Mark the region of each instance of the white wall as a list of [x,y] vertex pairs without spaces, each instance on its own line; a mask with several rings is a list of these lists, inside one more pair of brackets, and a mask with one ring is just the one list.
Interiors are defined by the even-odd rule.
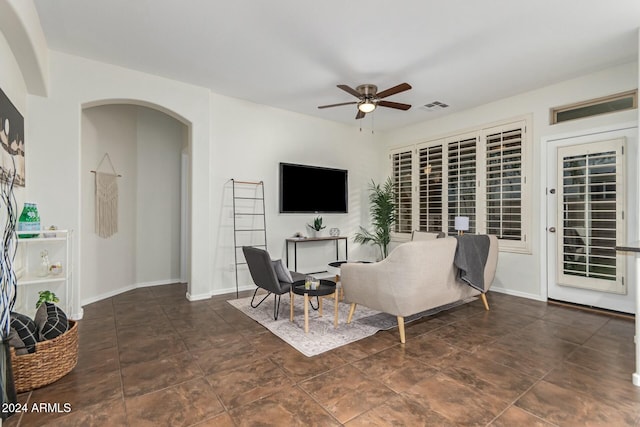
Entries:
[[0,31],[0,57],[3,59],[0,62],[0,87],[20,112],[27,121],[27,116],[25,118],[27,89],[18,64],[8,43],[4,36]]
[[[49,221],[74,230],[84,229],[83,218],[81,214],[80,183],[87,172],[81,168],[81,113],[84,107],[108,103],[134,103],[158,109],[176,118],[189,127],[189,150],[191,157],[190,171],[192,202],[190,224],[200,232],[192,234],[191,245],[189,296],[193,299],[209,297],[212,284],[211,277],[212,244],[209,210],[210,205],[209,120],[209,93],[206,89],[65,54],[51,52],[50,95],[46,98],[28,96],[28,107],[32,120],[29,127],[32,145],[27,158],[28,179],[32,179],[33,187],[29,187],[29,197],[47,207]],[[74,278],[80,278],[84,262],[83,250],[77,234],[74,241]],[[82,291],[90,285],[77,282],[83,299],[90,299],[98,295]],[[106,262],[114,260],[100,260]]]
[[176,120],[158,111],[142,107],[137,107],[137,142],[136,241],[136,278],[135,282],[138,286],[179,282],[180,275],[181,201],[181,163],[182,147],[185,142],[185,126]]
[[526,297],[542,299],[546,293],[546,283],[540,272],[541,257],[544,256],[544,248],[540,247],[541,233],[545,233],[545,219],[541,217],[538,207],[541,192],[544,192],[545,180],[540,177],[541,164],[547,160],[541,157],[541,141],[544,137],[600,127],[617,123],[635,122],[637,118],[636,111],[628,111],[568,122],[556,125],[549,125],[549,108],[554,107],[634,89],[638,86],[638,63],[629,63],[526,93],[422,123],[389,133],[387,141],[388,148],[423,142],[483,125],[531,113],[533,120],[533,129],[532,142],[533,146],[532,173],[533,182],[532,201],[532,255],[526,255],[501,252],[494,289]]
[[[137,127],[136,106],[109,105],[85,109],[82,114],[81,173],[81,215],[82,221],[79,236],[82,252],[76,260],[82,263],[82,269],[77,281],[82,305],[112,294],[119,290],[130,289],[136,278],[136,214]],[[94,175],[89,171],[94,170],[107,152],[118,174],[123,175],[118,180],[118,232],[106,240],[95,233],[94,211],[95,213]],[[108,160],[104,160],[99,170],[105,172],[111,171]]]
[[[234,288],[233,275],[228,271],[233,259],[230,243],[228,178],[264,179],[271,204],[267,206],[269,238],[269,247],[275,256],[283,256],[283,238],[302,229],[310,217],[298,216],[282,216],[277,213],[277,162],[287,161],[348,168],[350,172],[350,215],[325,217],[329,226],[337,226],[347,234],[368,220],[366,187],[370,178],[381,180],[386,174],[386,149],[377,146],[381,140],[395,146],[419,142],[474,126],[529,113],[534,117],[533,136],[534,147],[545,135],[637,119],[637,113],[622,113],[549,127],[547,120],[549,107],[630,89],[637,86],[637,64],[627,64],[577,79],[402,129],[386,135],[377,134],[375,142],[367,131],[360,133],[357,128],[328,122],[212,94],[206,89],[57,52],[50,52],[50,88],[48,98],[28,94],[26,104],[27,196],[46,208],[46,221],[68,228],[82,230],[81,180],[84,172],[81,167],[81,112],[84,106],[107,102],[129,102],[156,107],[179,119],[189,127],[190,183],[192,237],[189,262],[190,278],[188,297],[194,300]],[[533,244],[533,255],[502,254],[496,287],[519,295],[539,297],[541,282],[539,271],[541,249],[536,239]],[[13,52],[3,43],[0,53],[5,53],[0,68],[0,82],[15,93],[9,94],[19,108],[24,105],[25,83],[20,81],[24,74],[15,64]],[[83,263],[83,250],[76,235],[74,243],[74,277],[79,278]],[[533,225],[534,236],[540,233],[543,225],[539,214],[534,212]],[[538,171],[542,161],[539,149],[534,148],[533,171]],[[542,188],[541,180],[536,180],[533,186],[534,200]],[[357,250],[353,256],[367,256],[366,251]]]
[[[281,215],[277,213],[278,162],[283,161],[349,169],[350,176],[350,213],[346,215],[324,215],[329,227],[338,227],[345,233],[352,233],[359,225],[368,223],[367,185],[370,180],[384,178],[384,164],[379,146],[380,136],[351,127],[213,94],[205,89],[57,52],[51,52],[51,95],[47,98],[29,97],[30,112],[37,124],[31,125],[33,152],[28,160],[33,165],[31,178],[34,185],[29,192],[30,197],[47,207],[48,221],[68,228],[87,230],[85,216],[81,212],[80,182],[87,172],[81,160],[81,114],[83,107],[104,103],[136,102],[165,110],[189,124],[191,170],[190,195],[192,203],[190,223],[192,228],[189,299],[198,299],[235,289],[235,278],[230,269],[234,260],[232,244],[233,237],[229,214],[230,196],[227,181],[231,178],[246,180],[264,180],[266,185],[269,250],[274,258],[284,257],[283,246],[285,238],[297,231],[305,231],[305,225],[313,215]],[[84,277],[85,264],[85,249],[78,240],[74,251],[75,277]],[[102,287],[80,282],[82,300],[92,300],[106,292]],[[310,256],[323,266],[325,249],[319,248],[319,254]],[[99,262],[120,264],[123,260],[113,257]],[[65,189],[53,198],[50,188]],[[350,250],[356,251],[356,246],[350,241]],[[51,173],[51,165],[55,165],[56,173]],[[311,192],[317,183],[309,183]],[[367,248],[360,253],[367,257]]]
[[[83,178],[81,183],[82,221],[81,240],[83,265],[80,280],[81,303],[85,304],[141,286],[179,282],[180,270],[180,162],[184,136],[184,125],[163,113],[144,107],[129,105],[106,105],[84,109],[82,117],[82,141],[81,145]],[[119,205],[118,233],[106,239],[96,236],[94,229],[94,214],[95,210],[94,177],[89,171],[95,170],[105,153],[109,154],[117,173],[123,175],[118,179]],[[100,171],[112,171],[106,159],[100,167]]]
[[[0,3],[0,28],[4,39],[10,48],[7,53],[10,57],[7,61],[15,63],[18,67],[22,84],[26,86],[28,93],[43,96],[47,96],[48,82],[49,50],[40,23],[38,13],[32,0],[5,0]],[[2,55],[3,62],[7,56]]]
[[[374,135],[357,127],[348,126],[218,95],[211,94],[211,115],[212,213],[213,226],[217,231],[215,259],[213,265],[214,293],[235,291],[233,233],[231,186],[228,180],[232,178],[243,181],[264,181],[266,197],[267,235],[268,250],[273,258],[285,258],[285,239],[298,231],[308,234],[306,226],[316,215],[310,214],[280,214],[278,204],[279,162],[297,163],[345,169],[349,170],[349,214],[321,214],[327,228],[338,227],[343,235],[351,236],[360,224],[368,225],[368,183],[373,179],[378,181],[385,176],[380,140],[381,135]],[[326,268],[326,262],[335,259],[335,246],[330,243],[309,244],[299,248],[299,271],[313,271]],[[371,247],[359,248],[349,239],[350,257],[372,259],[376,256]],[[240,271],[240,287],[249,283],[246,275]],[[313,192],[315,187],[323,184],[309,182],[308,191]],[[343,258],[343,247],[341,242],[340,253]],[[293,269],[292,258],[289,266]]]

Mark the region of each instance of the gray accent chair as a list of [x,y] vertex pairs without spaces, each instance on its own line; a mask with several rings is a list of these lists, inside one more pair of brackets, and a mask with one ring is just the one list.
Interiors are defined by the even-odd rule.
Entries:
[[[256,308],[273,293],[274,295],[274,320],[278,319],[281,294],[289,293],[292,282],[299,280],[304,280],[305,275],[294,272],[290,272],[293,280],[289,282],[279,280],[273,265],[273,262],[267,251],[259,248],[247,246],[243,246],[242,248],[250,274],[257,288],[254,292],[251,302],[251,307]],[[257,292],[262,288],[268,292],[259,302],[255,303]]]

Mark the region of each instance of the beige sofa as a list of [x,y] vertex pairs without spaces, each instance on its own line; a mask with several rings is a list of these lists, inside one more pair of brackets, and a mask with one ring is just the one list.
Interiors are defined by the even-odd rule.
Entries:
[[456,278],[458,269],[454,266],[454,257],[458,241],[453,237],[408,242],[400,245],[393,250],[386,259],[376,263],[349,263],[341,265],[341,280],[344,291],[344,298],[351,306],[347,323],[350,323],[355,309],[358,304],[397,316],[401,342],[405,344],[404,317],[447,304],[462,300],[475,295],[480,295],[487,310],[489,309],[485,294],[489,289],[495,276],[498,254],[498,242],[496,236],[489,236],[490,242],[488,257],[484,270],[484,294]]

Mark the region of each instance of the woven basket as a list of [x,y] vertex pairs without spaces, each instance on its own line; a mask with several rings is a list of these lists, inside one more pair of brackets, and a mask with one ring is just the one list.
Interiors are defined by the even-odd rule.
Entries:
[[78,323],[69,319],[69,329],[64,333],[54,339],[36,342],[36,352],[23,355],[16,355],[13,346],[10,350],[16,391],[19,393],[39,388],[49,384],[61,378],[68,373],[76,366],[78,358]]

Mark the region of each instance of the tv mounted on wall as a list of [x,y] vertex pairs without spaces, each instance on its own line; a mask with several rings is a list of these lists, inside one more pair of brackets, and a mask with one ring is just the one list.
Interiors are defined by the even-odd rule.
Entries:
[[348,213],[348,171],[346,170],[297,164],[280,163],[279,205],[281,213]]

